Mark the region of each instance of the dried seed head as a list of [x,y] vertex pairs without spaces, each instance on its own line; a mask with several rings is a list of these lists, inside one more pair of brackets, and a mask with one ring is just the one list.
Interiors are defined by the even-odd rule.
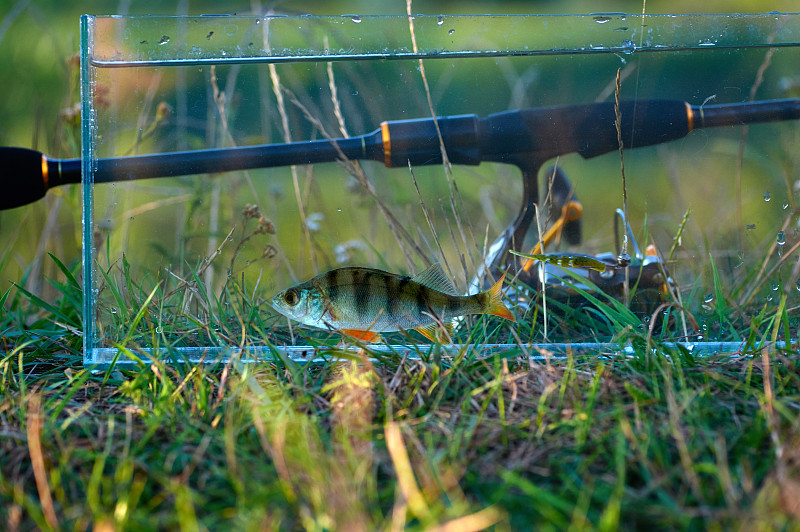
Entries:
[[274,246],[270,245],[267,245],[264,250],[262,254],[262,258],[265,258],[270,259],[276,256],[277,254],[277,250]]
[[261,214],[259,209],[257,205],[251,204],[247,204],[244,208],[242,212],[243,215],[246,219],[251,218],[260,218]]
[[59,114],[60,119],[64,122],[71,126],[78,127],[80,126],[81,110],[81,103],[77,103],[72,106],[62,109]]
[[95,85],[94,92],[94,103],[96,107],[101,108],[106,108],[110,107],[110,103],[109,96],[111,91],[109,85],[99,84],[99,83]]
[[256,230],[257,233],[273,234],[277,233],[274,224],[269,220],[261,216],[258,221],[258,227]]

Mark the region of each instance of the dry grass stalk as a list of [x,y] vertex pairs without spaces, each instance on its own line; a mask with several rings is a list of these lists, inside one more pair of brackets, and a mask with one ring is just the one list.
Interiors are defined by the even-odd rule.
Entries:
[[48,476],[41,440],[43,424],[41,409],[41,396],[35,392],[29,396],[28,410],[27,437],[28,447],[38,493],[43,512],[48,525],[54,530],[59,530],[59,523],[55,511],[52,497],[47,478]]

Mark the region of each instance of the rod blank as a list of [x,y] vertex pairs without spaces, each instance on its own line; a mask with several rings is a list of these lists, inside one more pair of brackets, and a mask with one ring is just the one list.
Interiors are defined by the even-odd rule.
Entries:
[[[575,151],[586,159],[617,150],[616,110],[612,102],[505,111],[480,118],[474,114],[431,118],[384,122],[379,129],[362,136],[343,139],[322,140],[100,159],[96,161],[95,183],[223,172],[248,169],[328,162],[344,159],[379,161],[388,167],[439,164],[443,161],[438,129],[449,159],[452,163],[474,165],[487,161],[517,164],[521,156],[543,161]],[[648,146],[682,138],[694,129],[800,119],[800,98],[742,103],[696,106],[677,100],[639,100],[620,103],[622,141],[625,148]],[[6,192],[0,199],[0,210],[28,204],[43,197],[49,189],[60,185],[81,182],[81,159],[51,159],[37,151],[20,148],[0,148],[0,181]]]

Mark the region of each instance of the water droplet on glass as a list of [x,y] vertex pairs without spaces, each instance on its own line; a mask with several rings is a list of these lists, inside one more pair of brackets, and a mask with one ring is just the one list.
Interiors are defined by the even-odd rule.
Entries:
[[605,16],[594,16],[594,21],[600,24],[602,24],[606,23],[611,20],[611,17]]
[[163,333],[163,327],[161,326],[157,326],[155,331],[159,334]]
[[444,21],[444,17],[443,16],[439,16],[437,20],[437,25],[442,25]]
[[736,261],[734,265],[734,268],[739,268],[743,266],[744,264],[744,252],[741,250],[739,250],[736,255]]
[[771,289],[773,291],[778,291],[780,287],[780,285],[778,282],[774,282],[773,284],[772,282]]
[[453,35],[455,31],[455,29],[451,29],[448,31],[448,35]]
[[712,294],[706,294],[704,297],[704,302],[707,303],[711,303],[714,299],[714,295]]
[[764,192],[763,198],[765,202],[769,202],[771,199],[771,195],[769,190],[768,190]]
[[116,314],[117,312],[117,308],[113,307],[112,306],[110,310],[112,314]]
[[782,205],[783,210],[787,210],[789,208],[790,204],[788,202],[784,202],[783,207]]
[[163,45],[167,44],[170,40],[170,37],[166,35],[163,35],[160,40],[159,39],[158,45]]
[[746,227],[747,230],[750,231],[754,230],[756,228],[756,224],[747,224]]
[[800,292],[800,279],[797,280],[795,285],[797,290]]
[[785,232],[783,231],[779,231],[777,235],[777,244],[778,246],[782,246],[786,244]]
[[355,23],[360,23],[362,20],[360,16],[354,16],[350,19]]
[[622,43],[623,53],[628,54],[630,54],[634,52],[636,48],[635,44],[630,40],[624,40]]

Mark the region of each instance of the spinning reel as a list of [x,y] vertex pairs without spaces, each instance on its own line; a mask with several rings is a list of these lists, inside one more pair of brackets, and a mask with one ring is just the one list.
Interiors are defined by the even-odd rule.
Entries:
[[[547,229],[529,253],[522,253],[514,249],[515,240],[534,230],[531,226],[535,216],[518,215],[514,223],[502,233],[512,237],[507,240],[496,239],[484,264],[491,264],[480,273],[492,272],[494,277],[507,270],[514,272],[512,279],[531,290],[516,290],[508,295],[525,309],[531,301],[528,292],[539,293],[573,307],[589,303],[584,294],[603,293],[627,304],[634,313],[641,316],[649,315],[661,304],[668,300],[670,291],[676,287],[657,249],[652,244],[642,252],[624,212],[617,208],[614,214],[615,251],[591,255],[568,253],[545,253],[547,247],[565,240],[570,246],[579,245],[582,240],[581,220],[583,208],[573,191],[573,187],[561,168],[553,167],[545,172],[548,182],[549,215],[547,219]],[[482,289],[492,278],[476,276],[471,285],[471,292]],[[525,187],[528,194],[524,203],[532,213],[531,206],[535,203],[531,191],[535,187]],[[633,252],[632,256],[620,247],[621,232],[625,233],[628,248]]]

